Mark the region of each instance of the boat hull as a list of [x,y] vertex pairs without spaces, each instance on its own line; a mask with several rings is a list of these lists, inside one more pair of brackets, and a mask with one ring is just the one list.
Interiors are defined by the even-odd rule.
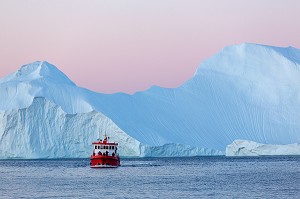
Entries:
[[114,168],[120,166],[120,160],[119,156],[112,156],[98,155],[96,156],[91,156],[90,165],[91,168]]
[[119,166],[107,165],[96,165],[92,166],[89,167],[93,168],[116,168]]

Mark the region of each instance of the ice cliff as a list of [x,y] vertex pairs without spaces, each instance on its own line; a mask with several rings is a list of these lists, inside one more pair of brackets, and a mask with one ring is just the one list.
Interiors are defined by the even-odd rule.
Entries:
[[[1,112],[0,127],[0,135],[1,157],[9,157],[8,153],[15,150],[12,156],[29,157],[74,157],[72,150],[84,151],[80,156],[86,156],[89,152],[90,141],[97,138],[96,134],[100,129],[109,132],[122,132],[123,139],[130,139],[132,146],[126,141],[116,140],[124,145],[123,155],[144,156],[174,156],[197,155],[212,155],[221,154],[225,149],[227,145],[237,139],[250,140],[257,142],[269,144],[281,144],[300,143],[300,69],[300,50],[290,47],[284,48],[251,44],[240,44],[226,47],[214,56],[201,64],[192,78],[177,88],[162,88],[155,85],[148,90],[131,95],[120,93],[107,95],[90,91],[79,87],[54,66],[46,62],[36,62],[23,66],[15,73],[0,79],[0,108]],[[22,147],[27,147],[31,155],[23,155],[15,149],[18,135],[24,133]],[[43,153],[35,156],[34,153],[42,147],[40,143],[45,143],[50,137],[53,143],[51,152],[50,148],[45,149]],[[53,113],[53,107],[60,110],[58,115],[54,114],[50,117],[34,117],[36,111],[40,108],[42,112]],[[67,124],[69,116],[77,120],[86,119],[85,123],[78,122],[78,131],[74,131],[74,124]],[[71,145],[76,139],[85,143],[75,150],[75,145]],[[20,112],[31,109],[32,114],[26,114],[26,121]],[[36,105],[36,100],[46,100],[44,104]],[[97,119],[90,119],[92,113],[98,115]],[[57,123],[55,129],[47,124]],[[103,121],[110,121],[110,125],[105,126]],[[80,134],[89,132],[93,135]],[[66,133],[67,137],[59,137]],[[48,108],[47,103],[53,103]],[[11,123],[18,124],[17,128]],[[63,139],[65,143],[58,141]]]
[[91,142],[96,140],[99,136],[98,131],[104,132],[109,129],[109,134],[112,138],[112,141],[118,141],[120,144],[119,148],[120,155],[133,156],[140,156],[140,143],[125,133],[119,128],[108,118],[99,112],[93,111],[87,113],[67,114],[59,107],[45,98],[34,98],[32,104],[27,108],[4,111],[0,112],[0,158],[52,158],[75,157],[89,157],[91,150]]
[[300,155],[300,144],[298,143],[283,145],[279,145],[263,144],[245,140],[235,140],[234,142],[226,147],[226,156],[265,156],[270,155],[268,156],[281,155]]

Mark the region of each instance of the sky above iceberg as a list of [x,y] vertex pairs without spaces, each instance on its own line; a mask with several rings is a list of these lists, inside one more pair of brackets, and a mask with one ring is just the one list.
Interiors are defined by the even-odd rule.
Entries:
[[213,55],[225,46],[235,44],[247,42],[278,46],[293,46],[300,49],[300,30],[298,26],[300,1],[296,0],[187,0],[162,0],[158,1],[148,0],[53,0],[49,1],[43,0],[1,0],[0,5],[0,78],[19,69],[22,65],[39,60],[46,60],[55,65],[79,86],[103,93],[125,92],[130,93],[147,89],[152,85],[157,85],[165,87],[177,87],[192,76],[201,62]]

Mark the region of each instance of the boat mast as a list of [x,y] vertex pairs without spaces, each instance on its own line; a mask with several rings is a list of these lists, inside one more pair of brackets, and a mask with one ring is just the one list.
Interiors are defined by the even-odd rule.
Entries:
[[100,133],[100,129],[98,132],[98,140],[97,138],[98,141],[101,140]]

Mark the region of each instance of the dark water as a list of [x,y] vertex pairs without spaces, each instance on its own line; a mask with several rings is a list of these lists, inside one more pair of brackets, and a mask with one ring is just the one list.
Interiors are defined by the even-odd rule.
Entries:
[[251,158],[202,157],[195,157],[191,158],[153,158],[131,159],[121,159],[122,166],[115,169],[93,169],[89,168],[89,159],[84,159],[34,160],[0,160],[0,198],[113,198],[300,198],[300,157],[273,157]]

